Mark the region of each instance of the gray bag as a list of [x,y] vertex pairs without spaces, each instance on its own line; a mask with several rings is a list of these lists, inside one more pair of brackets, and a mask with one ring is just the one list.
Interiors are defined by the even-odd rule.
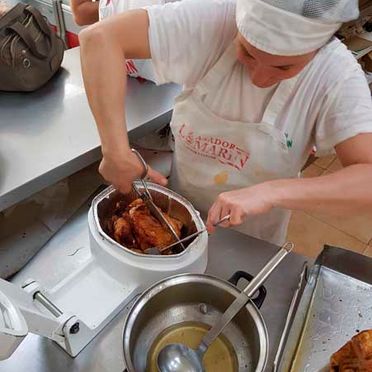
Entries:
[[63,59],[64,49],[64,42],[53,32],[52,32],[48,23],[38,10],[31,6],[20,3],[11,9],[0,18],[0,90],[5,91],[19,91],[23,92],[34,91],[46,83],[56,72],[59,68]]

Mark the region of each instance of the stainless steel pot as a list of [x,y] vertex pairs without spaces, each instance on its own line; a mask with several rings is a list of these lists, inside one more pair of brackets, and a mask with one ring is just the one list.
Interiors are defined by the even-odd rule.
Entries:
[[[140,372],[149,371],[150,358],[157,358],[152,353],[154,345],[164,331],[172,327],[193,322],[210,327],[241,292],[236,286],[241,277],[251,281],[252,276],[247,273],[239,271],[233,275],[229,282],[212,276],[199,274],[184,274],[167,278],[157,283],[144,292],[137,300],[131,309],[126,319],[123,336],[123,342],[124,356],[128,372]],[[223,332],[223,337],[231,347],[236,362],[233,370],[240,371],[263,371],[265,367],[269,348],[267,329],[259,309],[267,293],[263,286],[259,288],[258,295],[240,311],[231,324],[227,326]]]

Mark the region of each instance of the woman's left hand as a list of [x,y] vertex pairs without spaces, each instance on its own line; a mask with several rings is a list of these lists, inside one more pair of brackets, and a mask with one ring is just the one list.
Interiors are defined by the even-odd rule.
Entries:
[[212,233],[215,229],[214,224],[227,215],[230,215],[230,219],[227,221],[220,224],[219,226],[224,227],[236,226],[242,224],[247,217],[248,219],[250,215],[254,215],[263,214],[269,212],[274,206],[273,190],[270,183],[266,182],[246,188],[225,192],[220,194],[210,209],[208,215],[207,226],[208,232]]

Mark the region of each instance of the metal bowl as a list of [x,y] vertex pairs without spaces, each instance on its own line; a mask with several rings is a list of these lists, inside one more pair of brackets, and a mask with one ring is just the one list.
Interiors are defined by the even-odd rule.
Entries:
[[[148,188],[155,204],[170,216],[179,220],[184,224],[181,233],[181,238],[185,237],[199,231],[203,230],[205,226],[198,212],[193,207],[191,203],[187,200],[173,191],[159,185],[147,181]],[[122,194],[111,186],[95,197],[92,203],[93,213],[95,225],[94,227],[106,242],[107,240],[112,246],[116,246],[121,251],[123,250],[128,253],[136,256],[140,256],[145,258],[150,257],[154,255],[145,255],[134,251],[115,241],[109,234],[107,230],[107,219],[113,215],[116,208],[117,202],[123,202],[126,206],[136,199],[138,199],[138,195],[133,191],[127,194]],[[189,240],[184,243],[186,249],[175,254],[171,255],[160,255],[155,257],[168,259],[172,257],[185,254],[192,245],[199,244],[205,245],[206,239],[202,239],[202,235],[206,236],[208,234],[204,233]],[[141,193],[143,190],[142,184],[136,181],[135,184]]]
[[[141,372],[148,371],[148,362],[151,357],[150,352],[153,348],[153,344],[164,331],[170,327],[188,322],[195,322],[210,327],[227,308],[239,294],[240,290],[235,286],[228,282],[209,275],[183,274],[164,279],[151,287],[141,295],[131,309],[126,320],[123,336],[123,346],[126,365],[129,372]],[[251,301],[237,315],[232,322],[223,330],[223,336],[232,347],[236,358],[238,371],[263,371],[266,364],[268,352],[268,335],[264,321],[256,305]]]

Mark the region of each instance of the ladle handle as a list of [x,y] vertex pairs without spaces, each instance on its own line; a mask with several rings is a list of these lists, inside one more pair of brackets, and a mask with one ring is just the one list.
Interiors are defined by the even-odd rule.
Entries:
[[[239,271],[235,272],[228,280],[228,281],[236,286],[237,286],[240,279],[245,279],[249,282],[253,281],[254,276],[244,271]],[[261,308],[262,305],[266,297],[267,292],[265,286],[261,285],[258,290],[255,294],[254,298],[251,298],[251,301],[258,307],[256,308]]]
[[225,327],[246,304],[250,300],[250,296],[254,294],[258,288],[262,285],[267,278],[274,270],[284,258],[293,248],[293,243],[286,243],[270,260],[260,271],[221,316],[203,338],[198,348],[198,351],[202,356],[212,342],[218,337]]
[[275,269],[284,258],[293,248],[294,244],[290,242],[286,242],[283,246],[270,260],[260,271],[246,287],[243,291],[248,297],[251,297],[264,282],[267,278]]

